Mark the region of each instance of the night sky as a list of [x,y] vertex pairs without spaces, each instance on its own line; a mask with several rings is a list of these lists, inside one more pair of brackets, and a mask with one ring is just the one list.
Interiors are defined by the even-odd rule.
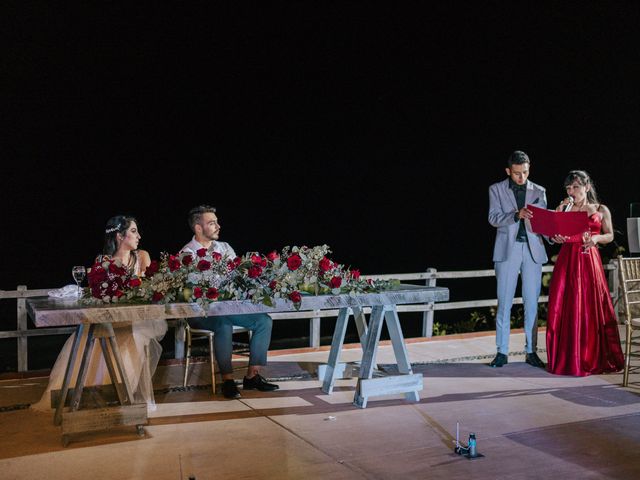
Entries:
[[70,6],[4,1],[0,13],[2,25],[2,118],[2,249],[5,254],[0,289],[59,287],[72,282],[71,266],[90,263],[102,247],[104,225],[110,216],[123,212],[138,217],[143,236],[141,246],[157,259],[161,251],[175,252],[192,237],[185,218],[190,207],[203,203],[217,206],[224,239],[238,251],[279,249],[286,245],[330,244],[335,261],[359,267],[365,273],[415,272],[431,267],[446,270],[490,268],[495,229],[487,223],[488,185],[503,178],[507,156],[516,149],[527,151],[532,161],[530,179],[546,187],[552,208],[563,198],[562,182],[569,169],[584,168],[591,173],[604,203],[612,209],[617,243],[626,244],[625,222],[631,201],[640,202],[640,155],[637,147],[640,106],[640,5],[635,2],[545,2],[411,3],[373,7],[366,2],[302,3],[251,6],[241,10],[202,10],[192,3],[178,3],[158,11],[133,5]]

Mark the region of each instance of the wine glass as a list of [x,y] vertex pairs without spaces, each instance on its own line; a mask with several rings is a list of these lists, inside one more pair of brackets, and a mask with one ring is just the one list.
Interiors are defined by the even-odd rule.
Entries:
[[585,231],[582,235],[583,244],[581,248],[581,253],[585,254],[589,254],[589,249],[590,247],[584,245],[584,243],[589,242],[591,238],[591,232],[589,231]]
[[82,293],[82,290],[80,286],[82,282],[83,282],[86,275],[86,270],[84,266],[74,266],[72,269],[72,275],[77,285],[78,289],[78,297],[81,297]]

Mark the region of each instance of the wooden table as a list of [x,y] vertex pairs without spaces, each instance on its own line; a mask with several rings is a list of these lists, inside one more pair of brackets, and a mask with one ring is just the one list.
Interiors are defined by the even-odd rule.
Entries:
[[[146,403],[135,403],[132,389],[124,367],[114,332],[114,325],[130,324],[137,321],[156,320],[162,321],[166,318],[164,305],[122,305],[88,306],[82,305],[76,300],[68,300],[46,297],[27,300],[27,310],[37,327],[76,325],[76,331],[66,368],[60,395],[55,408],[54,425],[62,425],[62,443],[66,446],[69,441],[69,435],[82,432],[104,430],[123,425],[136,425],[139,436],[144,434],[144,425],[148,423]],[[101,408],[84,410],[79,409],[88,371],[91,357],[96,341],[99,341],[109,376],[117,394],[119,405]],[[72,374],[78,364],[78,374],[69,405],[68,412],[64,410],[70,391]],[[82,343],[82,337],[86,330],[86,341]]]
[[[206,316],[285,312],[294,311],[293,303],[278,299],[273,307],[242,301],[225,301],[211,303],[206,311],[196,303],[179,303],[163,305],[112,305],[86,306],[73,301],[50,298],[27,299],[28,312],[37,327],[77,325],[76,337],[68,363],[60,399],[56,407],[54,422],[63,426],[63,444],[69,434],[84,431],[107,429],[117,425],[138,425],[138,432],[147,421],[146,405],[133,404],[133,397],[113,333],[113,324],[132,323],[139,321]],[[412,372],[396,308],[400,304],[414,304],[446,301],[449,297],[448,288],[407,285],[399,285],[391,289],[378,293],[303,296],[300,310],[339,310],[322,389],[326,393],[332,393],[337,374],[337,368],[349,318],[353,315],[362,345],[363,353],[354,401],[355,406],[366,408],[368,397],[403,392],[408,400],[419,401],[418,391],[422,390],[422,376]],[[120,402],[120,406],[84,411],[78,411],[92,347],[94,343],[93,339],[99,339],[111,379],[114,384]],[[372,378],[382,325],[386,321],[400,375]],[[68,412],[64,412],[73,368],[79,360],[79,372]],[[83,351],[79,351],[81,335],[88,327],[88,338]],[[368,323],[364,311],[366,306],[372,309]],[[111,355],[105,354],[110,349]]]
[[[419,401],[418,391],[422,390],[422,374],[413,374],[396,308],[400,304],[414,304],[447,301],[449,297],[448,288],[408,285],[399,285],[379,293],[302,296],[300,311],[325,310],[338,310],[338,317],[333,336],[327,369],[324,376],[322,390],[326,393],[332,393],[336,378],[340,352],[343,345],[349,318],[353,314],[363,351],[358,382],[354,398],[354,405],[365,409],[369,397],[388,394],[404,393],[408,400]],[[203,316],[285,312],[295,310],[291,302],[278,299],[273,307],[248,302],[228,301],[211,303],[206,313],[198,304],[167,304],[167,318],[185,318]],[[400,375],[372,378],[382,325],[386,321]],[[364,307],[372,307],[368,323],[364,311]]]

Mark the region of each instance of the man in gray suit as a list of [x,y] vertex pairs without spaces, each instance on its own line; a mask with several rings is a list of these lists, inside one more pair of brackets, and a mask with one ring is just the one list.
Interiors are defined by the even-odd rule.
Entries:
[[530,164],[529,158],[523,151],[514,151],[508,159],[506,171],[508,178],[489,187],[490,202],[488,219],[490,224],[497,228],[493,259],[496,273],[498,304],[496,318],[496,337],[497,355],[490,364],[491,367],[501,367],[508,363],[511,310],[519,274],[522,280],[522,294],[524,306],[524,327],[526,343],[526,362],[536,367],[545,368],[544,364],[536,354],[537,327],[537,307],[541,286],[541,274],[542,264],[548,261],[542,237],[532,232],[528,221],[534,214],[525,206],[534,205],[543,209],[547,206],[545,189],[528,180]]

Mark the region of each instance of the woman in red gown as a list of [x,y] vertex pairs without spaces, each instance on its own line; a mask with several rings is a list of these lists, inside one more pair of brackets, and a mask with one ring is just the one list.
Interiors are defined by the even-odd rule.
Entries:
[[584,171],[574,170],[569,173],[564,184],[569,197],[558,206],[557,211],[587,211],[589,222],[589,232],[569,237],[557,235],[552,238],[554,242],[562,244],[554,269],[550,287],[548,317],[546,337],[549,372],[561,375],[583,376],[623,370],[624,358],[621,348],[617,322],[597,244],[609,244],[614,239],[610,210],[598,201],[594,186],[588,174]]

